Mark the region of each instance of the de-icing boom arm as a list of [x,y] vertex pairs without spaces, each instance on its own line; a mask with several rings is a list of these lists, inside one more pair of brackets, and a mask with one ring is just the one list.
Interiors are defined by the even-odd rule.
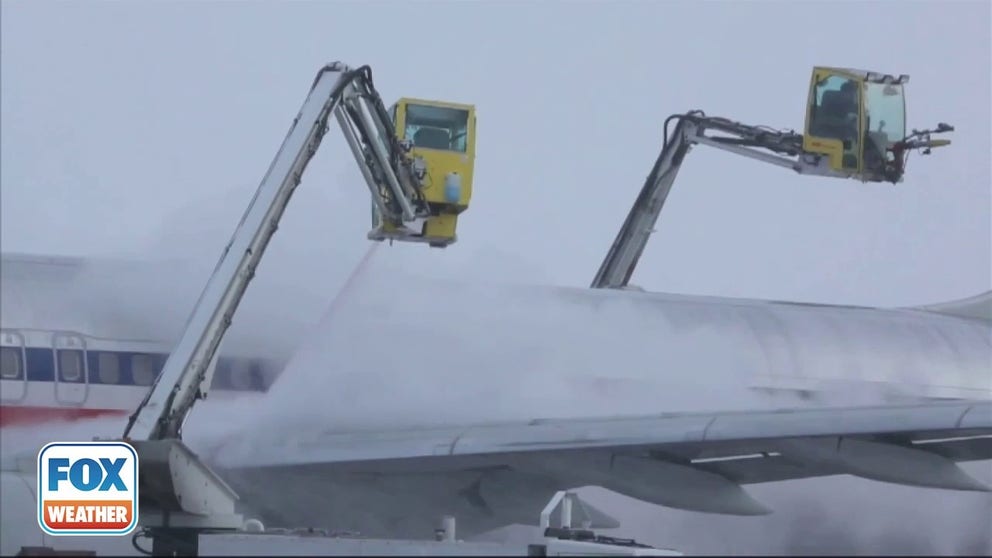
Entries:
[[398,223],[409,221],[424,215],[426,209],[418,194],[418,183],[405,149],[397,139],[388,113],[374,88],[368,66],[352,69],[337,61],[320,70],[304,103],[197,302],[179,341],[147,395],[130,419],[124,434],[124,439],[149,440],[181,437],[182,424],[197,399],[205,397],[210,386],[210,364],[271,239],[278,227],[280,219],[309,162],[319,147],[332,113],[336,116],[371,192],[374,201],[384,217]]

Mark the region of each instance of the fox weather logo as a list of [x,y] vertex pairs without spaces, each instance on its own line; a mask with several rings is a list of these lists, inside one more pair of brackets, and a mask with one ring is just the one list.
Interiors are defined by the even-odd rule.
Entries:
[[52,535],[127,535],[137,527],[138,499],[138,457],[132,446],[122,442],[52,442],[43,447],[38,455],[38,520],[43,532]]

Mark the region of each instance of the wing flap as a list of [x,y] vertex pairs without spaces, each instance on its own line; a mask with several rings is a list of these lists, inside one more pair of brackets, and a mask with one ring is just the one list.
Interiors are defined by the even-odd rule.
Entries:
[[919,436],[911,442],[913,445],[955,461],[967,461],[988,460],[992,459],[992,436],[985,434],[981,430],[956,432],[951,436],[933,438],[929,436]]
[[750,484],[798,479],[815,476],[825,476],[843,473],[832,465],[821,463],[807,463],[785,456],[777,452],[769,452],[761,454],[753,454],[749,457],[736,457],[711,461],[693,462],[693,466],[706,471],[720,475],[739,484]]

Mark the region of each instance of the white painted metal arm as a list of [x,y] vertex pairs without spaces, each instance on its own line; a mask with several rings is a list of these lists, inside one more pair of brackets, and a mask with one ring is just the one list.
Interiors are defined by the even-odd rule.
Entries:
[[403,221],[416,218],[417,185],[409,162],[400,149],[387,113],[372,85],[368,67],[352,69],[337,61],[322,68],[289,131],[197,302],[180,339],[146,397],[130,420],[124,434],[125,439],[145,440],[179,438],[182,424],[197,399],[205,397],[212,381],[210,364],[270,240],[277,229],[281,217],[310,160],[320,146],[330,114],[335,112],[376,202],[390,218]]
[[[686,114],[673,115],[664,122],[666,131],[671,120],[676,119],[677,124],[671,138],[666,137],[661,153],[591,284],[591,288],[626,288],[655,227],[659,216],[685,157],[694,145],[701,144],[770,164],[791,169],[802,174],[836,175],[822,165],[819,155],[809,155],[802,152],[802,136],[793,132],[773,130],[765,127],[747,125],[724,118],[706,116],[700,111],[693,111]],[[705,135],[709,129],[725,135],[711,136]]]
[[679,120],[671,139],[666,142],[651,172],[648,176],[625,221],[591,284],[591,288],[621,288],[626,286],[650,237],[685,156],[692,147],[697,125],[693,121],[684,118]]

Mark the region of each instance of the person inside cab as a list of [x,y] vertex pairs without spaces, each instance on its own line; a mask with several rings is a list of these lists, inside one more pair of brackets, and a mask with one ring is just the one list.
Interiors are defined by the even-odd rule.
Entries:
[[858,140],[859,94],[858,81],[845,78],[839,89],[824,91],[815,115],[814,123],[811,132],[820,137],[835,139],[842,141],[844,151],[843,166],[847,168],[857,168],[858,156]]
[[820,135],[836,139],[847,140],[856,138],[857,132],[858,105],[857,84],[854,80],[846,80],[838,90],[824,92],[817,116],[820,124]]

